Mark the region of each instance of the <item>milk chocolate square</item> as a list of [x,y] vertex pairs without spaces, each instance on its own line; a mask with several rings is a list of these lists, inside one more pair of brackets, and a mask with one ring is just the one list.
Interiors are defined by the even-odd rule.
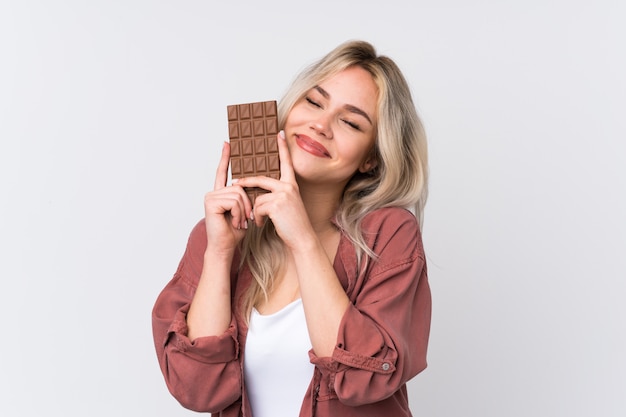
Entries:
[[[230,145],[231,149],[230,166],[232,179],[263,175],[276,179],[280,179],[280,170],[277,139],[278,128],[277,113],[277,101],[266,101],[232,105],[227,106]],[[256,187],[245,189],[252,203],[258,195],[269,191]]]

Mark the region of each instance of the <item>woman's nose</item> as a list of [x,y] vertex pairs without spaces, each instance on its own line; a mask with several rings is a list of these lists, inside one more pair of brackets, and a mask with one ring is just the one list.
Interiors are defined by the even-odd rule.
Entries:
[[332,138],[332,132],[330,116],[326,115],[321,115],[310,122],[310,128],[319,134],[329,139]]

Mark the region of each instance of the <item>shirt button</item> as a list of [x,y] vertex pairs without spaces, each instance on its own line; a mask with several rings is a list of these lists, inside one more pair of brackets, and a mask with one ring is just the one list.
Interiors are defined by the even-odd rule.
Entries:
[[385,371],[389,370],[390,368],[390,364],[388,363],[383,363],[382,365],[382,369]]

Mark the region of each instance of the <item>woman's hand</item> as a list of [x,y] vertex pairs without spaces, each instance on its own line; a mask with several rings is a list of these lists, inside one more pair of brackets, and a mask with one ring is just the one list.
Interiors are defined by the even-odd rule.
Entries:
[[205,220],[207,235],[207,251],[212,251],[218,253],[232,253],[238,244],[243,238],[248,225],[247,221],[252,209],[251,202],[241,185],[226,186],[230,159],[230,143],[224,142],[221,157],[218,167],[213,191],[207,193],[204,198]]
[[265,176],[258,176],[239,179],[237,185],[248,187],[259,187],[271,192],[256,197],[251,217],[258,227],[262,225],[267,217],[271,219],[279,235],[288,248],[293,248],[307,236],[315,236],[306,210],[300,195],[288,147],[282,130],[278,135],[278,146],[280,162],[280,180],[273,179]]

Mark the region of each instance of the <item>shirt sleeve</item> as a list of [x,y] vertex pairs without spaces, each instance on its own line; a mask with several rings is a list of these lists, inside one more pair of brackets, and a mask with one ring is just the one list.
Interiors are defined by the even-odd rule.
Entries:
[[229,327],[223,335],[197,338],[192,342],[187,336],[186,316],[202,271],[206,239],[205,221],[201,221],[194,227],[189,238],[186,250],[172,279],[160,293],[153,308],[152,314],[153,336],[159,364],[169,391],[184,407],[195,411],[218,412],[241,400],[241,373],[239,361],[239,347],[236,322],[233,318]]
[[355,406],[377,402],[389,397],[401,388],[407,381],[426,368],[426,358],[431,316],[431,297],[422,242],[416,219],[410,212],[402,209],[394,209],[380,214],[372,225],[377,227],[371,247],[378,256],[377,260],[371,260],[365,272],[358,277],[355,289],[349,295],[353,302],[344,315],[338,332],[337,343],[331,357],[321,358],[310,352],[311,359],[322,374],[321,381],[329,382],[318,387],[320,397],[336,397],[345,404]]

